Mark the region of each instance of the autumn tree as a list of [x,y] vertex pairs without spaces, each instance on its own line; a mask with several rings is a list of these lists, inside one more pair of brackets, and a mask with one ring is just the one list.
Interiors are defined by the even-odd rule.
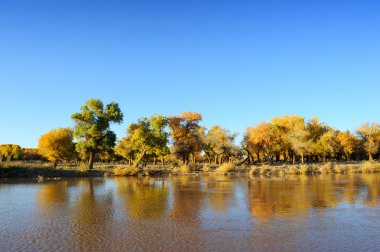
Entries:
[[317,153],[323,157],[323,162],[326,162],[326,156],[330,155],[330,156],[334,157],[335,155],[339,150],[339,143],[337,137],[337,136],[339,132],[336,130],[332,129],[328,129],[325,133],[322,134],[315,144],[315,149]]
[[289,138],[289,134],[295,126],[296,127],[297,127],[301,125],[304,125],[305,121],[303,117],[292,115],[286,115],[279,117],[275,117],[270,120],[270,123],[276,127],[277,129],[278,138],[280,142],[279,145],[279,151],[281,151],[284,158],[284,161],[286,161],[292,156],[293,148],[292,150],[292,145]]
[[133,159],[133,165],[137,166],[143,158],[147,156],[151,156],[155,162],[156,158],[160,158],[163,164],[163,157],[169,153],[169,150],[167,146],[168,142],[168,134],[165,130],[168,123],[168,118],[159,115],[148,118],[143,118],[139,119],[137,123],[130,124],[127,130],[127,136],[121,140],[116,148],[116,152],[127,159]]
[[337,140],[339,144],[341,149],[345,155],[347,160],[349,161],[351,156],[355,149],[357,145],[357,140],[354,134],[347,130],[348,131],[343,132],[340,132],[337,136]]
[[202,118],[201,114],[194,112],[184,112],[177,116],[173,116],[169,118],[169,127],[171,131],[170,135],[173,140],[173,144],[172,149],[173,153],[178,157],[182,159],[183,163],[188,163],[192,156],[192,162],[195,163],[195,157],[197,153],[201,151],[203,146],[202,139],[202,132],[203,128],[198,124],[201,122]]
[[40,137],[38,145],[38,153],[45,157],[54,164],[54,168],[57,168],[58,162],[71,159],[73,156],[74,151],[73,136],[73,131],[69,128],[58,128],[50,131]]
[[110,123],[121,123],[123,120],[123,115],[117,103],[113,102],[104,107],[103,102],[98,99],[90,99],[81,108],[79,113],[75,113],[71,116],[75,123],[74,136],[78,141],[76,148],[79,153],[85,158],[88,159],[88,168],[92,170],[94,159],[96,154],[104,151],[115,146],[116,136],[114,132],[110,128]]
[[373,156],[379,151],[380,137],[380,125],[377,123],[368,123],[368,122],[363,125],[357,128],[356,131],[358,135],[365,150],[369,157],[369,160],[371,161],[373,160]]
[[[304,163],[304,158],[305,154],[309,152],[310,148],[310,140],[308,140],[308,132],[306,129],[305,125],[302,123],[297,123],[299,124],[295,124],[293,128],[288,132],[288,141],[290,142],[293,152],[298,155],[301,156],[301,162]],[[293,163],[295,163],[295,155],[294,155],[293,159]]]
[[279,133],[277,128],[273,125],[269,123],[262,122],[258,125],[254,127],[247,128],[246,133],[248,136],[248,140],[255,147],[257,155],[260,160],[260,152],[261,150],[267,161],[268,160],[271,164],[272,163],[274,155],[280,151],[280,144],[281,142]]
[[211,163],[212,158],[215,163],[221,164],[224,159],[230,160],[236,153],[237,146],[233,143],[237,135],[231,133],[226,129],[219,126],[213,126],[207,133],[204,138],[204,149],[205,153],[208,158],[210,163]]
[[22,155],[22,150],[20,146],[15,144],[4,144],[0,145],[0,162],[4,161],[4,159],[7,161],[16,160],[21,159]]

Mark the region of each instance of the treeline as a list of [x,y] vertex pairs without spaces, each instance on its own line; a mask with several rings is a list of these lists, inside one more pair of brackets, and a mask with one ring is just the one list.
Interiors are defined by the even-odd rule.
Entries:
[[[220,164],[228,162],[233,162],[237,164],[270,163],[293,163],[362,160],[371,160],[378,158],[380,143],[380,125],[376,123],[366,123],[357,128],[355,132],[346,131],[342,132],[314,118],[307,121],[302,117],[296,116],[285,116],[272,118],[269,122],[262,122],[256,126],[247,128],[242,141],[238,146],[235,142],[237,135],[220,126],[214,126],[208,129],[201,125],[202,117],[200,113],[194,112],[184,112],[179,115],[167,117],[160,115],[155,115],[148,118],[144,117],[135,122],[130,124],[126,130],[126,136],[116,143],[116,134],[109,128],[111,123],[121,124],[124,116],[117,103],[111,103],[105,106],[99,99],[91,99],[82,106],[79,112],[73,114],[72,118],[75,124],[73,128],[62,128],[54,129],[40,137],[37,154],[53,162],[55,167],[61,161],[86,161],[88,168],[92,168],[95,161],[107,162],[114,161],[126,162],[130,165],[135,167],[148,164],[185,164],[208,163]],[[9,149],[22,150],[11,145],[1,145],[0,150],[1,160],[5,159],[10,160],[15,159],[15,153],[10,159]]]
[[38,149],[32,148],[22,148],[18,145],[14,144],[1,144],[0,147],[0,162],[9,161],[25,160],[26,161],[37,161],[35,160],[43,161],[47,161],[47,159],[43,156],[38,153]]

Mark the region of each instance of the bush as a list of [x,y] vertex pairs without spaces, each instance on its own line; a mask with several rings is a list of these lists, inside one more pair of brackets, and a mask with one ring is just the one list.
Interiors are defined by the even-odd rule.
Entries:
[[226,163],[224,164],[223,164],[217,168],[215,172],[218,174],[222,174],[226,175],[227,174],[236,172],[236,166],[232,163]]
[[78,171],[82,173],[84,173],[88,171],[88,166],[85,164],[80,164],[78,167]]
[[190,168],[189,166],[184,164],[185,165],[183,165],[179,167],[174,168],[172,171],[172,173],[177,174],[186,174],[190,173]]
[[211,169],[209,165],[205,164],[204,165],[202,169],[202,172],[207,173],[211,172]]
[[368,161],[366,162],[364,162],[359,168],[360,172],[366,173],[379,172],[380,170],[380,164],[378,163],[376,163]]
[[137,167],[132,166],[124,167],[120,166],[113,169],[113,172],[115,176],[134,176],[138,174],[139,170]]

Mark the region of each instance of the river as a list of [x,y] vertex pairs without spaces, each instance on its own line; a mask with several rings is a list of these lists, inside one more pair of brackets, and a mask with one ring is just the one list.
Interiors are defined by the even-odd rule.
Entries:
[[0,251],[371,251],[380,250],[380,175],[371,174],[355,175],[344,175],[265,177],[233,176],[177,176],[164,178],[134,177],[67,179],[40,182],[25,180],[0,180]]

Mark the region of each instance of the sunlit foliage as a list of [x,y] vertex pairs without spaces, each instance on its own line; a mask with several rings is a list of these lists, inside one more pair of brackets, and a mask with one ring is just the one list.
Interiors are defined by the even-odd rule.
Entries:
[[74,131],[74,136],[78,141],[76,148],[78,152],[83,158],[88,159],[88,168],[92,170],[94,160],[97,153],[103,152],[115,146],[116,136],[114,132],[110,128],[110,123],[121,123],[123,120],[123,115],[117,103],[113,102],[104,107],[103,102],[98,99],[90,99],[81,108],[81,112],[72,114],[72,118],[76,124]]
[[0,162],[5,161],[3,160],[9,161],[14,160],[18,160],[22,158],[22,150],[20,146],[15,144],[4,144],[0,145]]
[[203,146],[202,139],[204,128],[199,125],[202,120],[201,114],[194,112],[184,112],[179,116],[175,116],[169,117],[169,128],[172,130],[170,135],[173,140],[172,152],[186,164],[191,160],[194,164],[196,159],[196,154],[200,152]]
[[236,133],[232,134],[226,129],[219,126],[213,126],[208,131],[203,140],[204,144],[204,151],[210,164],[213,160],[214,163],[219,164],[223,163],[223,161],[229,161],[234,159],[239,153],[239,148],[233,143],[237,135]]
[[164,130],[168,124],[168,118],[159,115],[148,118],[143,118],[139,119],[137,123],[130,124],[127,130],[127,136],[121,140],[118,144],[116,148],[116,153],[122,156],[127,159],[133,160],[133,166],[138,166],[144,157],[149,157],[155,161],[158,157],[163,162],[163,157],[169,153],[168,142],[168,133]]
[[38,152],[43,156],[54,163],[54,167],[57,167],[58,161],[68,160],[74,157],[74,153],[73,134],[72,130],[69,128],[58,128],[50,131],[40,137],[38,145]]
[[358,127],[356,131],[358,135],[365,150],[369,157],[370,162],[371,161],[373,160],[373,156],[379,151],[380,139],[380,125],[377,123],[368,123],[368,122],[362,125],[363,126]]

